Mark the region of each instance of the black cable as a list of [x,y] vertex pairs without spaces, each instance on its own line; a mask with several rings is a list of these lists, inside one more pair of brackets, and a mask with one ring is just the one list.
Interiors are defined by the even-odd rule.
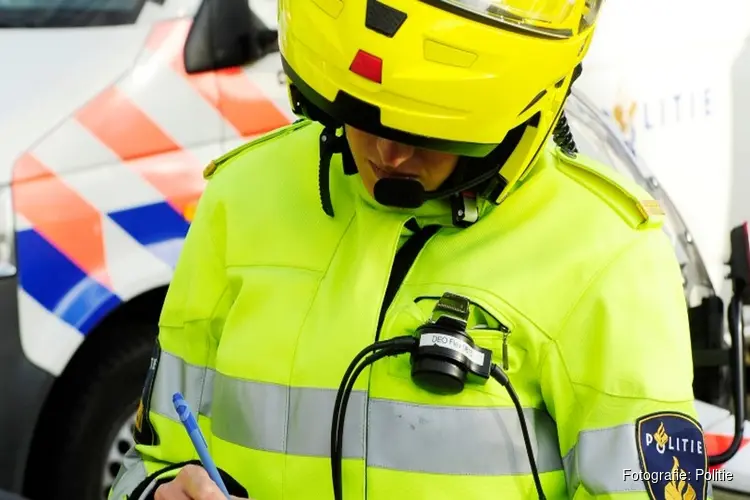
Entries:
[[[361,351],[352,361],[346,371],[338,390],[334,406],[331,434],[331,466],[334,496],[335,500],[342,500],[343,496],[342,485],[342,473],[341,466],[343,446],[343,436],[346,408],[352,391],[358,377],[365,368],[381,358],[411,352],[417,345],[417,338],[410,336],[404,336],[372,344]],[[361,360],[370,353],[367,359]]]
[[[415,337],[405,336],[381,342],[377,342],[365,348],[352,360],[345,373],[338,390],[334,406],[331,434],[331,466],[334,495],[335,500],[343,500],[342,481],[342,458],[344,425],[347,406],[352,391],[357,379],[364,369],[375,362],[385,357],[411,352],[417,347],[418,341]],[[500,367],[493,363],[490,368],[490,374],[492,378],[505,387],[516,409],[537,493],[540,500],[546,500],[543,490],[532,447],[531,440],[522,406],[517,394],[511,384],[508,377]]]
[[744,430],[746,409],[744,379],[744,341],[744,323],[742,310],[743,306],[741,295],[737,294],[732,297],[729,307],[729,328],[733,344],[732,349],[735,358],[731,360],[734,412],[734,436],[728,448],[722,452],[708,457],[709,465],[713,466],[723,464],[733,457],[740,449],[744,435]]
[[407,336],[408,346],[401,342],[393,342],[403,339],[396,339],[377,344],[390,344],[385,346],[380,345],[378,352],[373,353],[354,369],[355,363],[361,359],[363,355],[374,350],[371,346],[362,351],[350,365],[337,394],[332,429],[332,437],[331,464],[334,494],[334,499],[339,500],[343,498],[342,483],[342,471],[341,466],[343,447],[343,437],[346,408],[355,382],[363,370],[374,362],[387,356],[398,355],[409,351],[416,343],[416,339]]
[[563,110],[553,132],[553,140],[561,149],[569,153],[574,154],[578,152],[576,144],[566,116]]
[[508,377],[500,367],[493,363],[490,371],[492,378],[505,387],[515,406],[520,423],[524,441],[528,457],[539,500],[546,500],[542,487],[537,467],[534,456],[530,438],[523,409],[517,394],[512,386]]
[[343,438],[346,409],[355,381],[364,369],[378,360],[386,357],[396,350],[396,347],[379,351],[370,355],[356,368],[345,389],[341,406],[341,412],[336,431],[337,444],[332,453],[332,459],[336,466],[331,468],[334,473],[333,481],[334,487],[334,500],[343,500],[342,472]]
[[[377,350],[385,348],[394,347],[396,338],[386,341],[376,342],[366,347],[356,355],[354,359],[350,363],[343,377],[336,396],[333,413],[331,435],[331,448],[332,452],[336,448],[337,436],[336,430],[340,416],[340,409],[342,397],[347,383],[358,363],[368,354]],[[331,465],[333,469],[334,464]]]
[[372,344],[363,349],[350,363],[341,381],[335,400],[333,412],[331,434],[331,468],[334,492],[334,498],[339,498],[341,494],[340,487],[341,481],[337,482],[337,477],[340,477],[340,460],[337,459],[336,452],[338,448],[338,428],[341,417],[340,410],[341,410],[342,400],[348,381],[357,365],[366,355],[379,349],[393,347],[393,341],[385,341]]

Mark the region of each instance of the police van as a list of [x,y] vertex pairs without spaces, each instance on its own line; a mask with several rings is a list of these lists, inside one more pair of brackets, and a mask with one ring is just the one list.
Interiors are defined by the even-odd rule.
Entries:
[[[104,499],[131,443],[132,425],[157,326],[161,305],[204,183],[201,170],[212,159],[249,140],[292,121],[274,30],[276,2],[267,0],[0,0],[0,59],[4,76],[0,81],[0,405],[0,488],[23,493],[32,499]],[[666,226],[683,269],[697,352],[701,352],[696,388],[697,402],[710,453],[726,451],[735,436],[732,457],[715,468],[733,473],[732,481],[715,480],[713,484],[750,492],[750,453],[735,428],[731,381],[743,378],[732,361],[737,343],[723,319],[723,306],[685,222],[653,176],[632,151],[612,121],[582,93],[574,92],[567,105],[567,116],[581,151],[631,176],[660,200],[666,212]],[[743,245],[741,227],[734,240],[740,249]]]

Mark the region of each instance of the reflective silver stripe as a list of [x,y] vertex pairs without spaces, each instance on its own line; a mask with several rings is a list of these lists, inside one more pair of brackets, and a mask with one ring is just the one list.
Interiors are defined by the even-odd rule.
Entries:
[[213,370],[187,363],[181,359],[167,352],[162,351],[159,361],[152,394],[150,411],[179,422],[179,419],[173,407],[172,397],[175,392],[180,391],[193,411],[207,416],[211,414],[212,397],[215,373]]
[[[516,408],[435,407],[372,399],[369,407],[368,465],[390,469],[429,472],[443,474],[485,475],[530,474],[531,470]],[[524,409],[525,416],[539,473],[563,469],[555,424],[546,412],[532,409]]]
[[[349,458],[363,458],[367,432],[367,460],[369,465],[383,468],[441,473],[489,475],[529,473],[530,469],[515,408],[468,408],[426,406],[372,398],[367,406],[367,429],[365,429],[365,392],[352,393],[347,409],[344,432],[343,455]],[[300,455],[330,457],[331,417],[337,391],[327,389],[289,388],[280,385],[259,383],[219,376],[216,380],[213,402],[212,431],[219,438],[249,448]],[[555,425],[545,412],[528,409],[526,414],[540,472],[562,470]]]
[[[646,490],[644,482],[639,478],[641,467],[635,438],[636,430],[632,423],[618,426],[584,431],[579,434],[578,442],[563,459],[569,494],[572,499],[576,490],[580,485],[593,495],[628,492],[642,492]],[[712,490],[709,483],[709,496]]]
[[[260,383],[220,376],[216,380],[214,399],[214,414],[212,418],[212,431],[219,438],[248,448],[307,456],[330,456],[330,444],[331,422],[336,394],[334,390],[305,388],[290,388],[280,385]],[[353,392],[347,405],[342,452],[344,458],[362,458],[364,454],[364,433],[363,422],[365,395],[361,392]]]
[[[365,392],[353,392],[348,404],[344,431],[343,454],[344,458],[363,458],[367,441],[367,462],[373,467],[447,474],[498,475],[530,473],[530,468],[515,408],[436,407],[378,399],[368,400]],[[191,405],[200,409],[200,413],[212,417],[212,433],[221,439],[247,448],[307,456],[330,457],[331,418],[336,394],[334,389],[297,388],[233,378],[185,363],[171,354],[163,352],[157,372],[152,400],[152,411],[177,420],[171,401],[173,392],[180,390]],[[525,413],[539,472],[562,470],[555,424],[546,412],[527,408]]]
[[131,494],[136,487],[148,477],[145,465],[140,456],[132,447],[124,456],[123,463],[114,481],[108,498],[111,500],[122,500]]
[[627,474],[628,469],[634,473],[641,471],[635,437],[635,427],[631,424],[607,428],[588,430],[580,433],[576,446],[563,459],[569,492],[571,496],[579,486],[583,486],[589,493],[596,495],[609,493],[645,491],[645,484],[636,476]]
[[[349,401],[345,424],[343,454],[344,458],[363,458],[367,439],[367,461],[370,466],[399,470],[420,471],[447,474],[497,475],[530,473],[530,469],[515,408],[479,408],[427,406],[370,398],[367,425],[365,430],[366,393],[353,392]],[[221,439],[248,448],[308,456],[330,457],[330,423],[336,391],[327,389],[295,388],[228,377],[207,369],[189,364],[166,352],[162,352],[154,387],[151,410],[166,417],[177,420],[172,404],[172,393],[180,390],[191,405],[204,415],[212,417],[212,432]],[[526,408],[525,413],[539,470],[545,472],[564,469],[571,497],[580,486],[592,494],[645,491],[644,483],[626,475],[625,470],[640,471],[634,426],[630,424],[581,432],[576,446],[561,460],[559,456],[555,424],[547,413]]]

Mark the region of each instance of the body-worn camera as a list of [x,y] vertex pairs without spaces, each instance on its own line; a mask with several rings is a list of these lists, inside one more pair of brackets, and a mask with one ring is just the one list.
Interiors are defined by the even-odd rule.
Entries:
[[429,321],[418,328],[413,334],[374,343],[362,350],[352,361],[342,379],[334,406],[331,430],[331,466],[334,500],[343,500],[341,461],[342,457],[344,420],[348,401],[357,378],[367,366],[387,356],[396,356],[407,353],[411,355],[411,377],[415,384],[426,391],[441,395],[451,395],[460,393],[468,382],[485,383],[490,376],[505,387],[517,411],[535,485],[539,499],[545,500],[521,403],[507,376],[501,367],[492,362],[492,351],[475,345],[467,330],[471,302],[467,298],[450,293],[444,293],[438,302]]
[[484,383],[490,376],[492,360],[492,351],[476,346],[466,331],[469,314],[470,303],[466,298],[446,292],[440,299],[433,312],[431,320],[417,329],[418,342],[417,347],[411,354],[412,367],[411,372],[412,380],[420,387],[430,392],[440,394],[456,394],[462,391],[467,381],[474,383]]

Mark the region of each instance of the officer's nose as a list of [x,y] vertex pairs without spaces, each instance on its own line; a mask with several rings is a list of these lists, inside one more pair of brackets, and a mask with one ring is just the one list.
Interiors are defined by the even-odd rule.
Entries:
[[377,149],[379,154],[380,164],[383,168],[397,169],[414,155],[415,149],[414,147],[386,139],[378,138],[377,141]]

